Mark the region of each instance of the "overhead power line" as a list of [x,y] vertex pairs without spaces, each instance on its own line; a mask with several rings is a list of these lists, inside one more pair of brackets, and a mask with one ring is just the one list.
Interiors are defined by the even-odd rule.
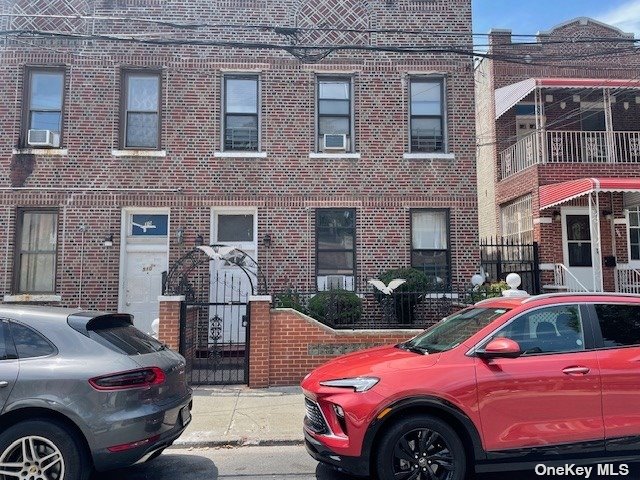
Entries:
[[[281,34],[292,34],[298,32],[332,32],[353,33],[423,35],[482,37],[490,37],[492,33],[482,33],[466,31],[440,30],[405,29],[397,28],[387,29],[356,28],[332,26],[302,27],[293,27],[269,24],[208,23],[208,22],[189,23],[128,16],[80,15],[26,14],[0,13],[1,17],[83,20],[113,21],[151,24],[185,30],[195,30],[207,28],[271,31]],[[558,40],[545,39],[544,44],[563,43],[639,43],[640,39],[621,37],[617,38],[597,36],[591,37],[561,37],[553,36]],[[522,34],[512,33],[508,35],[513,38],[540,38],[541,34]],[[519,41],[515,45],[541,44],[541,42],[525,42]]]
[[[467,45],[374,45],[352,44],[300,44],[295,42],[283,43],[220,40],[205,38],[141,38],[137,32],[134,37],[123,34],[80,34],[76,33],[21,29],[0,31],[0,35],[7,37],[30,38],[54,38],[79,41],[96,40],[125,43],[166,46],[202,46],[223,47],[255,50],[259,49],[284,51],[303,61],[317,62],[334,52],[345,51],[362,51],[407,54],[456,54],[461,56],[487,58],[519,64],[545,66],[557,66],[554,61],[562,62],[562,67],[568,67],[566,56],[551,54],[534,56],[529,55],[524,57],[520,54],[511,54],[477,51]],[[577,59],[601,55],[624,54],[629,54],[638,52],[637,47],[628,45],[622,47],[597,50],[572,56]]]

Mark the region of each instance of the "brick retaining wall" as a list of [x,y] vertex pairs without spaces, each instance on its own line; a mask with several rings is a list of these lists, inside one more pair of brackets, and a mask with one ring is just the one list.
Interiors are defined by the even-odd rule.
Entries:
[[342,354],[375,346],[397,343],[415,336],[421,330],[334,330],[307,316],[293,309],[271,309],[268,300],[251,301],[251,337],[249,367],[249,387],[256,388],[278,386],[297,385],[307,373],[326,362]]

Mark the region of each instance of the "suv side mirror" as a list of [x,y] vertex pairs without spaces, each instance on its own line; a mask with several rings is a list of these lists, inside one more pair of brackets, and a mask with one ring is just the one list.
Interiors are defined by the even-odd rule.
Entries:
[[514,358],[519,357],[522,353],[521,349],[518,343],[513,340],[506,338],[496,338],[491,341],[481,350],[477,350],[476,353],[480,358]]

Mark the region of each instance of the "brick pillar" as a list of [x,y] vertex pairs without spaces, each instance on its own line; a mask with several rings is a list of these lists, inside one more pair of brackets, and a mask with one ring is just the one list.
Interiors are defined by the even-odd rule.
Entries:
[[249,333],[249,388],[264,388],[269,387],[270,355],[270,329],[272,296],[250,296],[249,301],[250,316]]
[[179,351],[180,341],[180,323],[181,303],[185,300],[185,296],[158,296],[159,306],[159,329],[158,340],[163,343],[176,352]]

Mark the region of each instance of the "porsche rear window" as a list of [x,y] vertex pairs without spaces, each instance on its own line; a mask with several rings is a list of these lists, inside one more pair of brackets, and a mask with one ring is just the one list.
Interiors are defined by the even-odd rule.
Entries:
[[90,338],[107,347],[120,353],[128,355],[139,355],[157,352],[165,348],[162,344],[150,336],[130,325],[118,325],[109,327],[93,329],[89,331]]

